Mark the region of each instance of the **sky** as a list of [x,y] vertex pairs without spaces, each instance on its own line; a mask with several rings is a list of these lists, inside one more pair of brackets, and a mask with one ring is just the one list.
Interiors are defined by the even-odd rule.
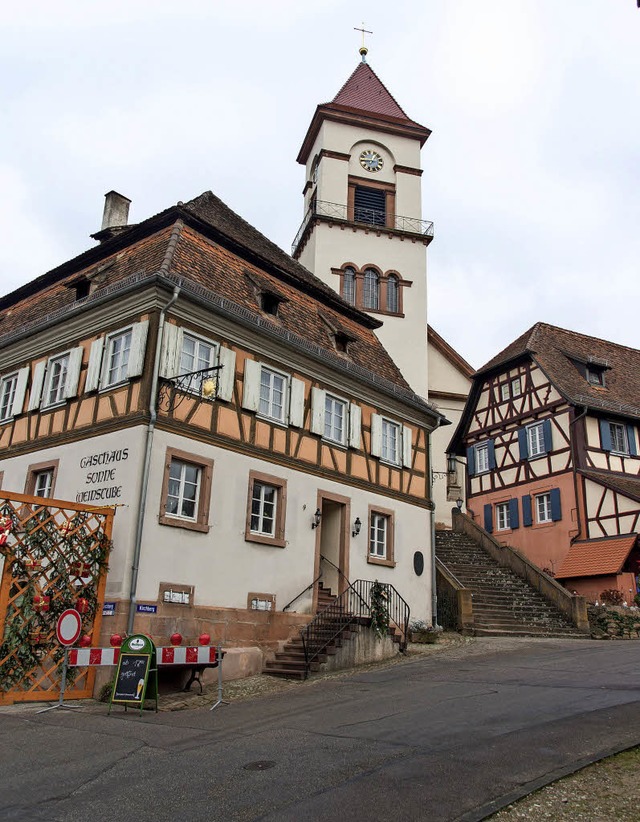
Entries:
[[370,30],[368,62],[408,115],[434,131],[422,151],[423,219],[434,220],[436,237],[428,250],[429,323],[476,368],[539,320],[640,348],[640,12],[634,0],[381,0],[357,3],[346,0],[180,0],[109,0],[24,0],[0,12],[0,292],[6,293],[94,245],[89,235],[100,228],[105,193],[113,189],[132,199],[130,222],[136,222],[209,189],[287,252],[302,220],[304,169],[294,161],[317,104],[331,100],[357,65],[362,19]]

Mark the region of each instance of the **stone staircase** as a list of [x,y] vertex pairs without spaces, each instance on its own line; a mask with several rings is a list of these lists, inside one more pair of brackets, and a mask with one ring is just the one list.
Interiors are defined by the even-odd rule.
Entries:
[[474,629],[474,635],[507,636],[532,636],[585,638],[585,634],[579,631],[561,612],[526,582],[509,569],[501,567],[484,549],[465,534],[451,531],[436,531],[436,556],[472,594]]

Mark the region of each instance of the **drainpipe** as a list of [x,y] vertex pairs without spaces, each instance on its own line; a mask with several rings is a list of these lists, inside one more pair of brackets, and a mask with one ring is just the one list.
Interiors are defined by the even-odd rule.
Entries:
[[157,416],[157,392],[162,339],[167,310],[177,301],[181,286],[179,284],[174,287],[173,295],[161,311],[158,324],[155,354],[151,385],[149,407],[149,421],[147,429],[146,445],[139,499],[134,550],[129,598],[129,609],[127,627],[127,634],[132,634],[136,610],[137,599],[136,595],[146,506],[153,440]]
[[432,460],[432,441],[431,437],[433,433],[440,425],[441,420],[438,418],[435,428],[430,432],[429,436],[428,459],[427,464],[428,492],[430,503],[431,560],[432,611],[432,625],[435,630],[443,630],[437,623],[437,588],[436,557],[435,550],[436,546],[435,521],[435,505],[433,499],[433,483]]

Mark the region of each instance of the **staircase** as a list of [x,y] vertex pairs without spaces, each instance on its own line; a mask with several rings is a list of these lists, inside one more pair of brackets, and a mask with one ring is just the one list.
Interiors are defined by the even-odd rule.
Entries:
[[436,531],[436,556],[472,594],[473,608],[474,634],[480,636],[531,636],[584,638],[585,634],[581,632],[559,611],[526,582],[509,569],[500,566],[484,549],[465,534],[451,531]]

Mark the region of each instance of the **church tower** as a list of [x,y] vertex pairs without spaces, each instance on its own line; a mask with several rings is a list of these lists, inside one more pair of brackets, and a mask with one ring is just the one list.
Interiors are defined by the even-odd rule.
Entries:
[[422,219],[420,150],[432,132],[408,117],[366,61],[367,49],[361,48],[362,60],[331,102],[317,106],[296,161],[306,166],[304,193],[304,218],[293,245],[293,256],[355,306],[378,318],[383,324],[376,332],[415,392],[427,398],[427,309],[426,248],[433,238],[433,224]]

